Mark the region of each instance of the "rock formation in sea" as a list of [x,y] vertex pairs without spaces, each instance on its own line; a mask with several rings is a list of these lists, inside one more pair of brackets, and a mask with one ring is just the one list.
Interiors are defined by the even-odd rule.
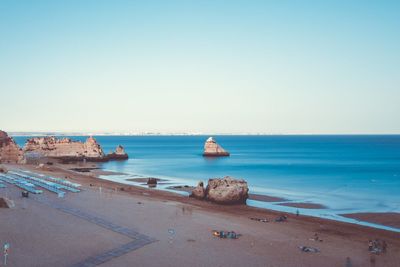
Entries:
[[111,153],[110,152],[107,156],[109,160],[123,160],[128,159],[128,155],[125,151],[123,147],[120,145],[118,145],[115,151]]
[[151,187],[156,187],[158,182],[157,178],[150,178],[152,177],[148,178],[147,183],[148,186]]
[[22,150],[15,142],[11,137],[9,137],[7,133],[3,131],[0,131],[0,162],[9,163],[20,163],[24,160],[24,155]]
[[248,189],[247,182],[242,179],[240,180],[231,177],[227,176],[223,178],[219,178],[209,179],[206,189],[204,189],[204,185],[201,181],[196,188],[192,192],[191,197],[209,200],[209,201],[221,204],[245,204],[248,197]]
[[203,156],[208,157],[217,157],[230,156],[230,153],[223,149],[216,141],[213,137],[209,137],[206,141],[204,147],[204,151]]
[[[39,154],[41,157],[58,159],[65,162],[82,160],[84,159],[88,161],[107,161],[114,158],[104,154],[103,150],[101,147],[93,137],[89,137],[85,142],[74,141],[69,138],[57,139],[59,138],[53,137],[39,137],[28,139],[24,147],[25,153],[32,153]],[[123,146],[119,146],[114,154],[122,157],[127,158],[127,156],[122,147]]]

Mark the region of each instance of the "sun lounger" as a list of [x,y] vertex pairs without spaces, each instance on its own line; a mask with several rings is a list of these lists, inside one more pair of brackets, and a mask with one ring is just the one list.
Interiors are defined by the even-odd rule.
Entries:
[[14,177],[15,179],[20,181],[20,183],[24,183],[32,184],[36,186],[41,187],[51,192],[58,194],[59,197],[63,197],[65,194],[65,192],[61,190],[54,184],[50,184],[37,180],[31,179],[27,179],[22,176],[14,174],[11,174],[11,177]]
[[71,187],[76,189],[81,186],[81,184],[70,182],[70,181],[59,178],[57,178],[50,176],[45,176],[47,175],[33,173],[29,171],[21,171],[15,173],[23,173],[26,175],[27,175],[50,181],[55,182],[59,184]]
[[22,173],[11,171],[10,172],[10,173],[24,179],[34,182],[41,183],[36,185],[43,187],[40,184],[45,184],[56,189],[60,190],[60,192],[63,189],[76,193],[81,191],[80,190],[76,188],[72,187],[62,184],[60,184],[50,181],[40,178],[34,176],[30,176]]
[[7,183],[15,185],[20,188],[32,193],[36,194],[40,194],[44,191],[36,189],[33,184],[27,182],[19,179],[17,179],[8,175],[7,176],[3,175],[0,175],[0,180]]

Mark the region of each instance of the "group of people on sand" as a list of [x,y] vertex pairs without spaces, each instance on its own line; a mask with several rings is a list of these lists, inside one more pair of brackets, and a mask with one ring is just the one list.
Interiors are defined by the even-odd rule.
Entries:
[[369,240],[368,243],[368,249],[370,252],[375,254],[386,253],[387,249],[387,244],[385,240],[382,240],[376,239],[374,240]]

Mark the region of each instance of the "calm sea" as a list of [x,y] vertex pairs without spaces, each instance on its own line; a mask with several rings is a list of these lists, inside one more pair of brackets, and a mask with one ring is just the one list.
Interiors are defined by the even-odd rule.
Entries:
[[[106,153],[114,149],[119,144],[123,145],[130,157],[128,161],[103,163],[104,169],[131,174],[127,176],[115,176],[107,178],[128,183],[125,179],[140,176],[150,176],[170,179],[176,184],[196,185],[198,181],[214,177],[231,176],[248,180],[250,192],[282,197],[294,202],[310,202],[325,205],[328,209],[312,210],[299,209],[301,213],[316,216],[350,221],[339,216],[337,214],[356,212],[400,212],[400,135],[320,136],[215,136],[217,142],[231,153],[231,157],[207,159],[202,157],[203,145],[208,136],[96,136]],[[283,207],[272,203],[263,203],[249,200],[250,205],[291,212],[296,212],[296,208]],[[27,137],[14,137],[19,144],[23,145]],[[71,137],[77,140],[85,140],[86,137]]]

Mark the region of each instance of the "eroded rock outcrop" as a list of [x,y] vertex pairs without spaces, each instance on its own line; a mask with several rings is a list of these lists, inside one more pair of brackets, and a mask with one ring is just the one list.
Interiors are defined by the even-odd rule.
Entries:
[[74,141],[68,138],[59,139],[55,137],[38,137],[34,138],[28,139],[24,147],[24,152],[34,152],[39,154],[43,157],[60,159],[66,161],[73,161],[85,159],[89,161],[106,161],[108,160],[101,147],[93,137],[89,137],[85,142]]
[[125,151],[123,147],[120,145],[118,145],[115,151],[107,155],[108,159],[113,160],[123,160],[128,159],[128,155]]
[[15,142],[11,137],[9,137],[7,133],[3,131],[0,131],[0,162],[11,163],[21,163],[23,160],[23,152],[22,150]]
[[206,141],[204,147],[204,151],[203,156],[208,157],[219,157],[230,156],[230,153],[225,150],[219,145],[218,145],[216,141],[213,137],[209,137]]
[[228,176],[221,178],[209,179],[206,189],[204,189],[204,185],[201,181],[196,188],[192,192],[191,197],[201,199],[205,199],[216,203],[223,204],[245,204],[248,197],[248,189],[247,182],[242,179],[238,180]]
[[190,195],[190,197],[191,197],[202,200],[203,199],[204,199],[206,195],[206,191],[204,187],[204,185],[202,181],[200,181],[197,186],[193,189]]

